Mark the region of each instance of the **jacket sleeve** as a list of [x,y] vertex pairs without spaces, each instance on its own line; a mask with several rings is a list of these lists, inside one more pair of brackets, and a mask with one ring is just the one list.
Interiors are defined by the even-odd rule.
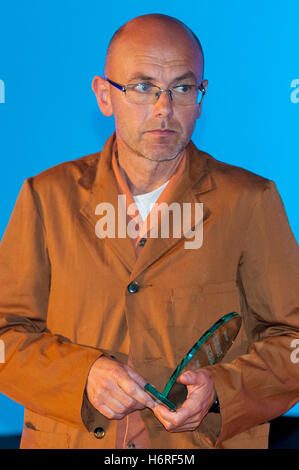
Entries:
[[299,362],[294,360],[294,345],[299,343],[299,248],[289,225],[282,201],[274,183],[268,180],[268,184],[257,201],[249,221],[247,231],[243,241],[243,247],[238,269],[238,277],[243,306],[242,316],[250,347],[247,354],[238,357],[230,363],[221,363],[208,367],[214,382],[220,404],[222,428],[215,446],[220,446],[223,441],[252,427],[270,420],[286,412],[299,400]]
[[73,426],[85,429],[82,419],[81,412],[84,391],[90,367],[101,354],[101,350],[83,345],[75,344],[66,338],[51,332],[47,327],[47,315],[48,301],[51,283],[51,261],[48,256],[43,223],[38,197],[32,187],[32,179],[27,179],[23,185],[0,246],[0,337],[4,350],[4,362],[0,363],[0,391],[4,394],[33,411]]

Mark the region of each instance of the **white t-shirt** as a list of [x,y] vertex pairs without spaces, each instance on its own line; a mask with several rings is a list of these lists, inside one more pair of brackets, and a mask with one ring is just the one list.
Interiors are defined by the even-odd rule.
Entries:
[[140,214],[143,220],[145,221],[154,204],[166,186],[168,184],[169,180],[166,182],[161,186],[150,192],[133,196],[138,208]]

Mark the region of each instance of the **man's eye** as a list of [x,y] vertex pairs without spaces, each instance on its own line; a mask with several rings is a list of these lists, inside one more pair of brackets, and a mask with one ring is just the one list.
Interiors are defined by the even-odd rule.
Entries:
[[148,93],[152,92],[153,86],[152,84],[146,83],[139,83],[134,86],[134,91],[136,91],[140,93]]
[[189,93],[192,89],[193,88],[192,85],[177,85],[179,86],[175,86],[174,89],[176,92],[184,94]]

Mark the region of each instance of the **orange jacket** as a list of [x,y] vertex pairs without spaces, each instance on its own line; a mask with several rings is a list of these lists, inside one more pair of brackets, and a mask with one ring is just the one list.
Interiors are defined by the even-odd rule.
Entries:
[[[291,358],[293,338],[299,338],[299,250],[287,220],[283,205],[273,182],[243,169],[220,162],[196,148],[192,142],[186,147],[186,166],[171,200],[179,202],[202,202],[204,207],[203,244],[199,249],[184,249],[184,238],[149,238],[137,259],[132,238],[97,238],[95,228],[98,218],[94,211],[99,202],[111,202],[116,208],[118,191],[111,163],[113,139],[111,135],[101,152],[55,166],[25,181],[2,241],[0,251],[0,337],[5,343],[5,363],[0,365],[0,391],[26,407],[21,448],[115,448],[116,421],[108,420],[95,410],[83,395],[90,367],[103,350],[124,362],[128,361],[126,340],[129,332],[132,361],[137,372],[161,390],[186,351],[213,322],[226,313],[237,310],[243,317],[242,327],[231,349],[221,364],[209,366],[219,399],[222,415],[208,413],[196,432],[168,433],[148,409],[141,411],[153,448],[267,448],[269,420],[287,411],[299,400],[299,367]],[[140,290],[131,294],[126,287],[133,281],[138,282]],[[102,432],[93,432],[100,427]]]

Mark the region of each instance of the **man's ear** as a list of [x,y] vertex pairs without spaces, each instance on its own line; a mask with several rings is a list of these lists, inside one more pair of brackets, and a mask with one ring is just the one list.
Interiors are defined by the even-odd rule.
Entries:
[[98,104],[100,109],[103,114],[104,115],[108,117],[112,115],[113,114],[110,93],[110,89],[109,84],[104,78],[100,76],[95,76],[92,82],[92,88],[96,96]]
[[[198,106],[197,116],[196,117],[197,119],[200,118],[201,114],[201,109],[202,103],[204,96],[205,93],[203,93],[201,100]],[[201,83],[204,85],[205,89],[207,89],[208,81],[209,80],[205,80]]]

